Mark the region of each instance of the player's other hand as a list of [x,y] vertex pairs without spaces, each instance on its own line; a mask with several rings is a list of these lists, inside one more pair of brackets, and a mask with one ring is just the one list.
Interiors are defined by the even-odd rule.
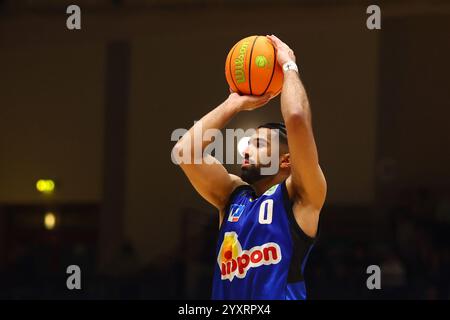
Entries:
[[289,61],[293,61],[296,62],[296,58],[293,51],[288,45],[283,42],[277,37],[274,35],[267,35],[266,37],[271,41],[274,46],[276,50],[277,56],[277,60],[281,67],[285,63]]
[[271,98],[271,94],[267,94],[262,96],[244,95],[239,95],[238,93],[232,92],[230,89],[230,94],[228,98],[228,101],[240,111],[244,111],[244,110],[248,111],[256,109],[261,107],[265,105],[269,102]]

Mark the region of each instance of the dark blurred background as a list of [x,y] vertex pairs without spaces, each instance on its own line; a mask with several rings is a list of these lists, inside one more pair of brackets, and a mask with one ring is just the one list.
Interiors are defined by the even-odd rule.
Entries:
[[[328,197],[321,215],[321,236],[306,268],[307,288],[311,299],[450,299],[450,136],[449,132],[450,100],[450,3],[446,1],[329,1],[121,0],[71,1],[55,0],[1,0],[0,13],[0,299],[209,299],[219,216],[194,190],[170,158],[172,130],[187,127],[226,98],[228,89],[224,75],[225,56],[233,44],[247,35],[276,34],[293,48],[312,104],[314,129],[322,167],[328,182]],[[228,127],[251,128],[262,122],[280,120],[279,97],[263,109],[239,115]],[[74,263],[82,269],[82,291],[69,291],[66,287],[66,268]],[[368,291],[366,268],[373,263],[382,267],[382,290]],[[71,31],[66,28],[66,7],[72,3],[81,6],[81,30]],[[381,5],[382,30],[366,29],[366,7],[371,4]]]

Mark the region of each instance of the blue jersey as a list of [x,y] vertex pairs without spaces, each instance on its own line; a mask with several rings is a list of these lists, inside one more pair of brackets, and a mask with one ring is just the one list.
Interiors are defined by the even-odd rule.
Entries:
[[217,263],[214,271],[212,299],[244,299],[291,300],[306,299],[306,290],[304,280],[304,269],[309,253],[313,246],[314,240],[306,235],[295,221],[292,209],[292,203],[289,199],[285,182],[272,187],[258,198],[250,185],[241,186],[235,189],[231,195],[225,212],[225,216],[220,229],[217,247]]

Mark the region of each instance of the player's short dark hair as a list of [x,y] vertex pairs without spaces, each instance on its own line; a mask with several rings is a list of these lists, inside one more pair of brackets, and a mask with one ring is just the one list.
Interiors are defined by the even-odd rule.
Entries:
[[259,128],[278,129],[280,143],[287,145],[288,145],[288,140],[286,128],[284,123],[282,122],[268,122],[257,127]]

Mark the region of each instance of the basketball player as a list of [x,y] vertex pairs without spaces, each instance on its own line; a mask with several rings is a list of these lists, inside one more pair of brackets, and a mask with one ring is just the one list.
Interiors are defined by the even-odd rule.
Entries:
[[[217,262],[214,275],[212,299],[306,299],[304,276],[305,263],[316,239],[320,212],[326,196],[326,182],[320,166],[311,123],[311,112],[307,96],[299,76],[294,52],[276,36],[268,36],[276,49],[278,62],[283,68],[284,76],[281,98],[281,112],[285,123],[269,123],[259,127],[249,141],[244,153],[240,177],[228,173],[221,163],[209,154],[203,163],[195,164],[181,163],[181,167],[191,183],[201,196],[218,209],[220,216],[220,227],[217,248]],[[197,126],[201,125],[203,130],[215,128],[222,129],[232,117],[241,111],[260,108],[270,100],[270,96],[242,96],[232,92],[225,101],[198,121],[177,143],[173,151],[181,154],[181,150],[190,150],[193,157],[194,142],[193,133]],[[265,166],[258,161],[263,153],[270,154],[275,151],[271,147],[279,147],[279,167],[277,173],[272,175],[261,175],[261,169]],[[270,139],[275,134],[279,143],[273,146]],[[202,151],[206,148],[210,141],[202,142]]]

